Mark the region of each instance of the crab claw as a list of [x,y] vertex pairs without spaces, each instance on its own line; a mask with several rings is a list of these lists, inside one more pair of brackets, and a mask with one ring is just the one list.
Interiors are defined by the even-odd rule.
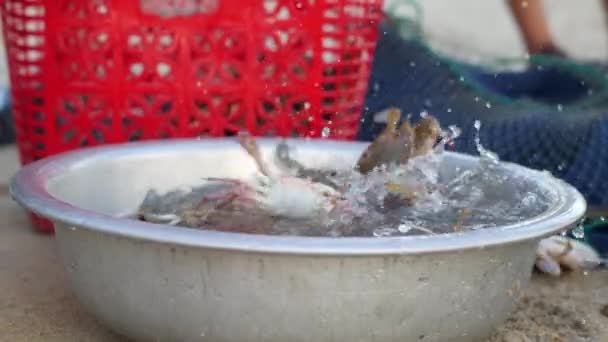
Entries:
[[541,240],[537,249],[537,255],[535,265],[540,271],[554,276],[560,276],[564,269],[576,271],[592,269],[601,264],[601,260],[598,254],[594,249],[583,243],[563,236],[553,236],[548,238]]
[[162,214],[148,213],[144,213],[140,215],[143,219],[145,221],[153,223],[166,224],[171,225],[175,225],[179,224],[182,220],[181,219],[178,215],[174,214]]

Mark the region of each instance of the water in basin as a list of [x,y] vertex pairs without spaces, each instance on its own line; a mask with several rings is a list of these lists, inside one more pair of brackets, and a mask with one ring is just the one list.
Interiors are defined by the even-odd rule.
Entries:
[[[345,200],[329,213],[297,218],[271,214],[255,201],[235,201],[246,196],[231,182],[211,182],[206,185],[149,196],[144,204],[160,218],[169,223],[191,228],[278,235],[323,236],[374,236],[379,237],[446,233],[506,225],[535,217],[546,211],[555,199],[551,189],[541,188],[533,181],[504,168],[496,155],[485,149],[477,138],[479,162],[476,168],[449,172],[450,176],[444,176],[441,167],[446,144],[458,137],[458,130],[452,127],[430,153],[410,159],[405,165],[387,165],[363,175],[353,169],[336,171],[325,175],[325,179],[341,190],[341,197]],[[387,190],[387,181],[416,187],[416,200],[406,205]],[[172,220],[177,212],[182,219]],[[475,126],[479,131],[481,124],[476,121]]]

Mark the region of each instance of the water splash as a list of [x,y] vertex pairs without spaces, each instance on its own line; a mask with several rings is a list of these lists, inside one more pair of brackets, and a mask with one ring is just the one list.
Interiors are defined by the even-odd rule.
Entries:
[[474,139],[476,146],[476,148],[483,162],[487,162],[491,165],[498,165],[500,160],[497,154],[491,151],[484,148],[480,141],[481,120],[475,120],[474,125],[475,131],[475,135]]
[[[454,125],[441,133],[439,141],[429,154],[416,157],[401,165],[389,164],[373,170],[365,176],[353,170],[337,171],[328,177],[342,194],[342,199],[332,212],[303,220],[276,218],[269,219],[258,209],[249,207],[245,214],[226,215],[221,227],[248,227],[252,225],[252,217],[259,218],[265,234],[313,236],[368,236],[379,237],[414,235],[428,235],[480,229],[513,223],[539,215],[547,209],[552,200],[552,193],[539,188],[532,182],[500,167],[498,155],[483,146],[480,139],[481,121],[474,121],[474,140],[480,157],[477,165],[471,168],[454,170],[441,167],[445,154],[445,148],[461,135],[462,131]],[[183,198],[176,202],[176,192],[164,196],[156,195],[153,199],[159,202],[168,201],[183,203]],[[399,184],[398,189],[406,189],[408,194],[413,196],[413,202],[400,191],[396,192],[389,184]],[[203,190],[190,191],[191,196],[197,195],[199,199]],[[161,208],[171,207],[164,203]],[[223,229],[218,226],[209,229]]]
[[585,238],[585,229],[584,224],[583,222],[579,222],[576,227],[571,230],[571,233],[573,237],[580,240]]
[[[391,236],[448,233],[455,231],[457,223],[462,226],[457,228],[462,231],[480,229],[513,223],[536,216],[546,210],[552,198],[552,194],[537,188],[531,181],[516,176],[499,167],[500,160],[497,154],[485,148],[480,139],[481,121],[474,122],[475,134],[474,140],[480,157],[478,165],[471,169],[460,170],[451,174],[441,169],[445,147],[450,145],[463,133],[457,126],[450,126],[447,131],[443,132],[440,140],[431,153],[414,158],[404,165],[386,165],[373,171],[365,177],[350,174],[338,181],[349,185],[345,192],[347,200],[351,203],[355,203],[356,212],[365,218],[358,220],[357,213],[345,221],[335,221],[355,228],[350,231],[367,236]],[[386,188],[387,181],[405,185],[416,194],[416,199],[412,205],[408,206],[399,205],[398,200]]]

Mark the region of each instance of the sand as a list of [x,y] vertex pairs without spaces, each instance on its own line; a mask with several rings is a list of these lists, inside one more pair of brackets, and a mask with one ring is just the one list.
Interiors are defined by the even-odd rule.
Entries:
[[497,332],[488,342],[526,342],[530,341],[549,342],[608,341],[608,315],[603,311],[608,311],[608,272],[604,271],[600,272],[595,271],[587,275],[579,274],[570,274],[560,278],[554,278],[547,276],[535,276],[532,282],[521,299],[516,310]]

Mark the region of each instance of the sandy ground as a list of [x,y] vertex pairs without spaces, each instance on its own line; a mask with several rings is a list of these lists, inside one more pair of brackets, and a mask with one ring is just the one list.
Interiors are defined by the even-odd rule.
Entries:
[[115,335],[102,327],[93,318],[83,311],[74,298],[65,280],[65,274],[61,265],[52,236],[36,234],[31,231],[26,215],[14,202],[0,194],[0,280],[0,341],[14,342],[37,341],[118,341]]
[[590,273],[586,275],[573,273],[569,274],[562,278],[557,278],[541,275],[536,275],[530,285],[525,291],[516,310],[502,326],[498,328],[496,334],[488,342],[581,342],[585,341],[596,342],[608,341],[608,317],[606,313],[608,306],[608,271]]
[[8,182],[12,176],[19,168],[19,162],[16,148],[13,146],[0,146],[0,184],[8,184]]

